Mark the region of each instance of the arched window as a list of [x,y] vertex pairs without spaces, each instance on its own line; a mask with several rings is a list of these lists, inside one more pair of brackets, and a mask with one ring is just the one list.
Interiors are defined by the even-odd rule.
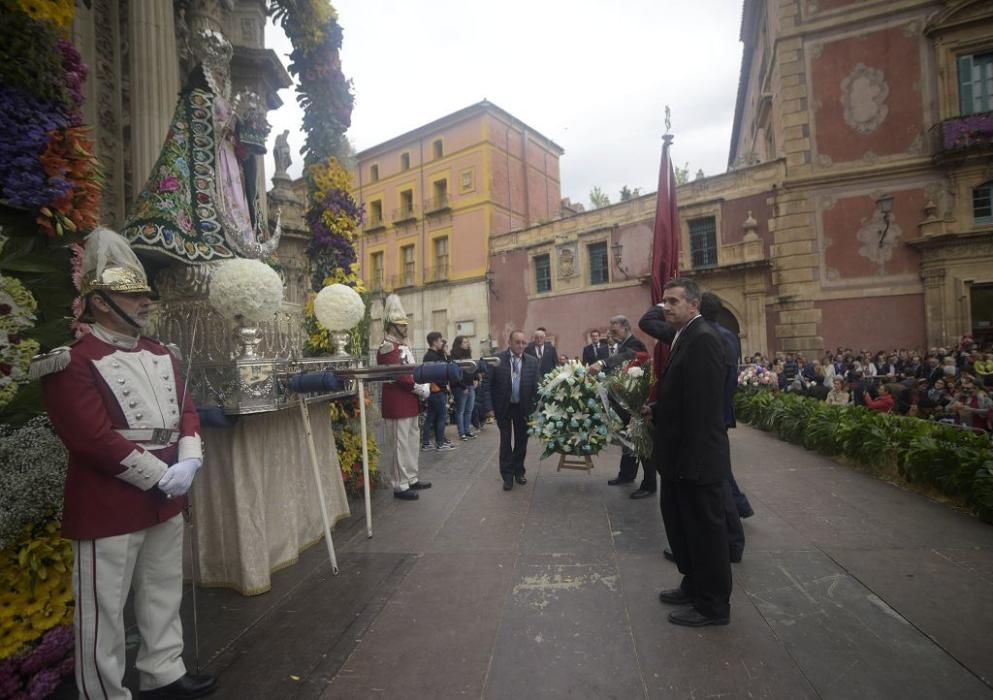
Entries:
[[977,187],[973,191],[973,211],[974,219],[976,224],[993,224],[993,181],[989,181]]

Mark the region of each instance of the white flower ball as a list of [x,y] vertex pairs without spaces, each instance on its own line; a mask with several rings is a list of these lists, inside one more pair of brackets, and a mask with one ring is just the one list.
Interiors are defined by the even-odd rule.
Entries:
[[644,376],[644,371],[640,366],[630,367],[627,371],[628,375],[633,378],[640,378]]
[[252,322],[270,320],[278,310],[283,300],[283,284],[278,274],[269,266],[258,260],[238,258],[219,262],[210,277],[209,297],[211,304],[218,313],[228,319]]
[[353,328],[363,319],[365,312],[365,305],[361,297],[353,288],[340,283],[330,285],[324,288],[318,293],[314,303],[314,313],[319,323],[325,328],[332,331],[345,331]]

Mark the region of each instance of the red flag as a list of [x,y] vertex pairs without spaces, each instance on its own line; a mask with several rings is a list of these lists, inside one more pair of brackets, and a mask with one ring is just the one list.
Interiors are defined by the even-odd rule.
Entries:
[[660,168],[653,241],[652,304],[661,303],[663,286],[672,278],[678,276],[679,248],[679,223],[675,187],[675,178],[669,150],[673,137],[667,134],[663,138],[663,145]]
[[[680,231],[676,198],[676,182],[669,151],[673,137],[667,133],[663,138],[663,144],[660,167],[653,242],[651,299],[653,304],[658,304],[662,300],[664,284],[678,275]],[[652,389],[653,400],[661,371],[668,359],[669,344],[658,341],[655,346],[653,369],[655,384]]]

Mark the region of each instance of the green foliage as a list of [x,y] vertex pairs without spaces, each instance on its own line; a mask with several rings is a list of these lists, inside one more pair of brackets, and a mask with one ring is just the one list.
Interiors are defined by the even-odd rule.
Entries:
[[589,195],[591,206],[595,209],[609,206],[611,203],[608,195],[602,191],[600,187],[596,186],[591,191]]
[[641,196],[640,188],[630,188],[625,184],[621,189],[619,195],[621,202],[627,201],[637,197]]
[[898,415],[881,413],[861,407],[834,406],[812,399],[762,388],[740,388],[736,396],[736,412],[741,420],[765,431],[775,432],[782,439],[828,455],[840,455],[864,467],[875,468],[894,463],[901,477],[908,482],[931,486],[968,504],[984,521],[993,522],[993,448],[989,435],[979,434],[956,427]]

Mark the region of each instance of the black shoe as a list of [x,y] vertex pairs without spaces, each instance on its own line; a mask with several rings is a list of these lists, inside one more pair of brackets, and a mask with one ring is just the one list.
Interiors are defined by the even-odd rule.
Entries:
[[527,482],[526,476],[523,474],[519,474],[521,475],[515,475],[514,479],[517,483],[521,485],[525,485]]
[[640,488],[634,492],[630,494],[630,498],[635,499],[640,499],[655,495],[655,491],[647,490],[643,488]]
[[431,482],[425,481],[418,481],[409,485],[409,489],[418,490],[428,489],[432,486]]
[[620,485],[632,483],[634,482],[634,479],[624,479],[620,477],[616,477],[618,478],[608,480],[608,485]]
[[413,490],[409,489],[402,491],[394,491],[394,498],[405,500],[419,500],[419,495]]
[[659,594],[659,599],[661,603],[672,605],[688,605],[692,604],[692,599],[682,588],[676,587],[677,588],[663,590]]
[[685,609],[671,612],[668,617],[669,621],[674,624],[692,627],[699,627],[711,625],[729,625],[729,616],[721,617],[715,617],[705,616],[692,607]]
[[195,675],[187,674],[170,684],[156,689],[140,691],[141,700],[155,699],[162,700],[185,699],[196,698],[208,695],[216,690],[216,678],[208,674]]
[[742,560],[743,552],[736,550],[732,550],[729,557],[731,563],[740,563]]
[[666,560],[673,562],[675,561],[674,556],[671,551],[672,550],[666,549],[663,550],[663,555]]
[[508,478],[503,480],[503,490],[506,491],[510,491],[513,487],[513,479]]
[[752,517],[754,514],[754,510],[750,507],[743,511],[739,511],[739,519],[746,519]]

